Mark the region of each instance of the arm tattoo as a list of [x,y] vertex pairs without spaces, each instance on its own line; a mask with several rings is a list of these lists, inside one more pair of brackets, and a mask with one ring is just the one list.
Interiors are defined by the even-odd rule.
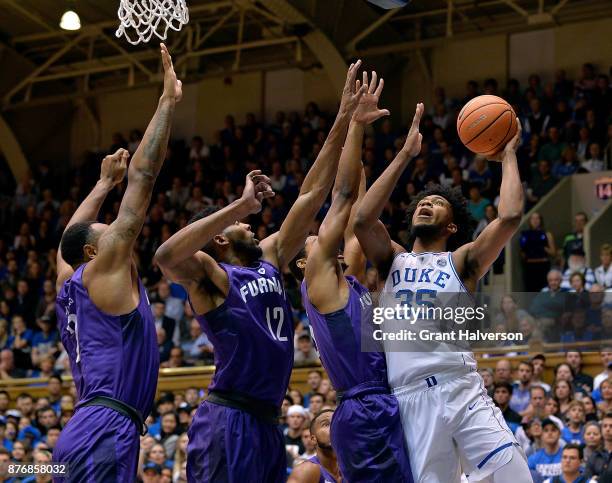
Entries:
[[151,164],[151,171],[157,173],[164,159],[172,124],[173,113],[174,107],[166,103],[161,105],[152,125],[152,130],[151,135],[144,146],[143,153],[145,159]]

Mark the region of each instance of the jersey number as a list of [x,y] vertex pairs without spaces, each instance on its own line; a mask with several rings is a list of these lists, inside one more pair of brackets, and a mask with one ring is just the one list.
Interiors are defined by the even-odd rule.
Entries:
[[75,338],[76,348],[76,363],[80,362],[80,350],[78,336],[78,322],[76,314],[69,314],[67,319],[68,331],[73,333]]
[[[282,307],[272,307],[274,308],[266,307],[266,318],[268,327],[273,339],[280,341],[288,341],[287,337],[281,335],[282,326],[284,321],[284,312]],[[276,335],[274,332],[272,326],[273,321],[277,324]]]
[[434,290],[424,289],[420,289],[415,292],[408,289],[400,290],[396,293],[396,298],[400,299],[402,304],[410,307],[413,303],[419,306],[434,307],[434,301],[438,292]]

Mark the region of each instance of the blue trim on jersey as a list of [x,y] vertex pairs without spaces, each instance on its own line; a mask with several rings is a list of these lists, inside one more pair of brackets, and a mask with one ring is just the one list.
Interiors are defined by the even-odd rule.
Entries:
[[440,254],[447,253],[445,252],[417,252],[419,253],[413,252],[405,252],[412,256],[419,256],[427,254],[439,255]]
[[512,442],[503,445],[497,448],[491,452],[483,459],[481,463],[477,465],[477,468],[480,469],[496,454],[501,451],[509,447],[513,446]]

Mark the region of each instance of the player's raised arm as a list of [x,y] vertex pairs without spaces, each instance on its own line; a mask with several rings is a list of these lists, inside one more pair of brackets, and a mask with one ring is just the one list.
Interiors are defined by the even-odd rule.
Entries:
[[[308,284],[308,291],[310,299],[319,309],[328,312],[328,302],[337,305],[339,297],[337,289],[339,281],[343,282],[345,276],[337,271],[337,259],[339,250],[349,222],[353,205],[358,198],[362,174],[361,155],[365,126],[390,112],[378,109],[378,101],[384,85],[383,79],[377,86],[377,77],[374,71],[369,86],[367,73],[363,72],[363,84],[368,86],[368,91],[361,99],[358,107],[354,114],[340,159],[339,166],[332,194],[332,204],[319,230],[318,237],[311,249],[305,271],[305,278]],[[356,254],[353,246],[350,256],[350,262],[356,264]],[[312,278],[316,276],[317,284],[311,284]]]
[[182,98],[182,85],[175,75],[171,57],[165,45],[161,43],[161,53],[164,72],[164,89],[156,111],[133,158],[130,163],[128,171],[128,185],[122,200],[117,218],[101,236],[98,245],[98,252],[94,272],[108,272],[116,269],[129,270],[129,265],[124,262],[131,257],[134,243],[144,223],[156,179],[165,159],[176,103]]
[[338,114],[321,150],[303,182],[297,199],[289,211],[278,232],[262,241],[261,246],[264,258],[279,268],[287,265],[297,254],[304,243],[311,225],[326,199],[332,186],[337,171],[340,154],[344,143],[351,118],[357,107],[362,96],[366,92],[367,86],[361,86],[357,89],[356,78],[362,61],[358,61],[351,65],[348,71]]
[[209,278],[219,290],[226,294],[229,287],[226,273],[209,254],[204,253],[201,249],[222,232],[227,227],[248,216],[261,210],[261,201],[265,198],[274,196],[268,177],[257,170],[247,174],[244,191],[241,197],[225,207],[188,225],[175,234],[159,247],[155,255],[154,260],[160,267],[165,276],[175,282],[183,284],[189,289],[190,283],[198,284],[204,278]]
[[352,208],[349,220],[344,233],[344,247],[343,254],[346,267],[343,274],[354,276],[362,284],[366,284],[366,273],[367,259],[363,250],[354,232],[354,220],[360,204],[364,197],[366,192],[366,175],[362,166],[361,173],[358,197]]
[[[99,211],[107,196],[113,188],[123,180],[127,167],[128,151],[124,149],[119,149],[113,154],[104,157],[101,164],[101,168],[100,177],[95,186],[79,206],[69,221],[65,228],[66,229],[77,223],[89,222],[98,218]],[[57,275],[56,288],[58,292],[65,281],[73,275],[74,271],[71,265],[66,262],[63,257],[60,244],[57,255]]]
[[503,150],[489,159],[502,161],[502,180],[500,190],[500,200],[498,208],[498,218],[491,222],[474,241],[461,247],[453,253],[453,260],[462,278],[474,285],[489,269],[518,228],[523,214],[524,204],[524,196],[517,163],[516,152],[520,143],[522,129],[517,117],[518,129],[516,135],[507,144]]
[[379,220],[381,214],[403,172],[414,157],[419,154],[421,148],[422,136],[419,131],[419,125],[424,109],[424,104],[418,103],[412,123],[404,145],[390,164],[370,188],[361,202],[354,221],[354,231],[367,257],[379,270],[382,277],[388,268],[398,247],[394,245],[385,227]]

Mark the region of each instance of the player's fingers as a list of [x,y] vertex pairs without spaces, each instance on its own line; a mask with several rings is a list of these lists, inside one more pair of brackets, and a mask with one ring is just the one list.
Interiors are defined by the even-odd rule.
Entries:
[[417,130],[418,130],[421,118],[423,112],[422,103],[418,103],[416,108],[415,115],[414,115],[410,131]]
[[261,203],[261,202],[263,199],[263,193],[261,192],[257,192],[255,196],[257,200]]
[[250,172],[249,172],[247,176],[247,178],[253,179],[252,178],[255,176],[261,175],[262,171],[260,170],[254,170]]
[[377,75],[376,71],[372,71],[372,73],[369,85],[369,93],[373,94],[375,90],[377,85]]
[[263,196],[263,198],[271,198],[275,196],[275,192],[271,189],[267,190],[262,192]]
[[369,83],[368,79],[368,75],[366,71],[363,71],[362,76],[362,84],[367,87]]
[[360,80],[356,80],[356,85],[355,85],[356,87],[355,92],[358,92],[361,86],[361,82]]
[[379,117],[389,116],[390,115],[390,111],[387,109],[381,109],[383,110],[379,110],[378,113]]
[[358,70],[361,64],[361,60],[358,60],[357,62],[353,64],[351,68],[349,70],[347,76],[347,82],[350,89],[351,87],[355,85],[355,81],[357,76]]
[[367,91],[368,86],[367,85],[363,85],[360,89],[355,95],[356,100],[360,100],[361,98]]
[[375,93],[376,96],[380,96],[382,92],[384,85],[384,80],[385,79],[381,78],[376,89],[374,93]]
[[258,174],[260,175],[254,175],[252,179],[253,179],[254,183],[258,184],[259,183],[263,182],[264,183],[270,184],[271,182],[270,178],[267,176],[263,174]]

